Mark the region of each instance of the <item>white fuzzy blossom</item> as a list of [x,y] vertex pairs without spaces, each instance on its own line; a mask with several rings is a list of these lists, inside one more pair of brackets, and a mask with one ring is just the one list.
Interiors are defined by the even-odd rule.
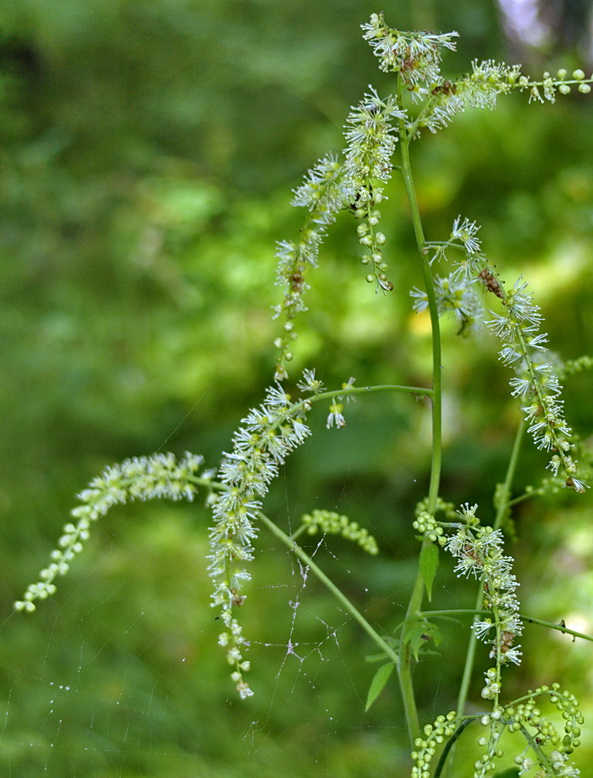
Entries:
[[[555,477],[563,473],[565,485],[578,493],[583,493],[589,486],[578,476],[577,461],[572,457],[571,430],[565,419],[560,383],[547,348],[548,336],[541,329],[543,321],[539,306],[535,304],[526,282],[520,277],[511,289],[507,290],[493,266],[484,256],[478,236],[479,227],[471,220],[457,216],[448,241],[440,242],[426,242],[425,253],[432,253],[431,264],[438,260],[449,261],[448,252],[456,250],[462,257],[452,262],[453,270],[448,277],[435,276],[434,282],[435,296],[439,313],[453,311],[461,324],[460,333],[471,329],[483,320],[501,342],[499,356],[503,364],[513,369],[515,374],[510,380],[512,395],[520,400],[530,433],[537,447],[550,452],[551,456],[548,466]],[[502,312],[488,311],[488,317],[484,312],[484,305],[475,292],[479,286],[499,299],[502,305]],[[425,291],[413,288],[414,310],[419,313],[428,307],[428,297]]]
[[320,394],[325,388],[322,381],[315,376],[315,369],[305,369],[303,372],[303,377],[301,381],[297,382],[297,386],[302,392],[311,393],[314,395]]
[[[224,454],[218,475],[223,487],[211,501],[214,523],[210,530],[209,574],[214,579],[213,607],[219,608],[223,629],[218,643],[226,649],[228,661],[232,668],[232,680],[243,699],[253,693],[243,675],[250,667],[243,654],[247,644],[240,625],[234,614],[236,608],[244,604],[243,584],[251,578],[244,565],[253,558],[253,544],[258,532],[256,525],[263,498],[287,455],[304,441],[311,432],[303,419],[308,402],[294,403],[279,385],[268,388],[264,402],[245,417],[233,438],[233,451]],[[304,377],[305,382],[314,381],[313,373],[309,373]]]
[[346,423],[343,413],[343,403],[336,401],[330,405],[329,412],[326,423],[328,429],[334,426],[339,429],[344,427]]
[[412,88],[420,83],[436,81],[439,76],[443,49],[455,50],[456,45],[454,39],[459,36],[457,32],[437,34],[418,32],[401,32],[387,26],[382,14],[372,14],[369,22],[362,25],[364,39],[368,41],[375,55],[379,60],[379,67],[383,72],[398,72],[405,83]]
[[[474,285],[454,273],[446,277],[435,276],[434,281],[434,291],[439,315],[452,312],[460,324],[460,332],[468,332],[478,327],[483,307]],[[411,292],[414,302],[413,307],[416,312],[421,312],[428,307],[428,297],[425,291],[414,288]]]
[[[462,522],[455,534],[446,541],[445,548],[458,560],[454,569],[459,577],[475,577],[482,583],[484,594],[484,607],[492,613],[491,617],[475,621],[473,628],[476,637],[492,646],[491,656],[496,659],[498,666],[511,663],[520,664],[521,651],[513,642],[522,632],[522,623],[519,617],[519,604],[516,594],[518,583],[512,571],[512,557],[503,554],[503,531],[477,525],[476,507],[465,504],[459,512]],[[482,695],[489,698],[495,696],[494,690],[499,688],[500,679],[496,669],[496,675],[488,685],[488,692]]]
[[450,238],[451,243],[457,241],[461,243],[466,254],[470,255],[479,256],[481,252],[481,243],[477,236],[480,228],[475,222],[464,217],[463,221],[459,215],[454,221]]
[[503,63],[498,63],[493,60],[480,61],[474,60],[472,64],[472,73],[462,81],[459,90],[467,107],[474,107],[492,109],[496,107],[498,94],[508,94],[512,91],[520,76],[520,66]]
[[74,557],[82,551],[84,542],[89,539],[91,526],[114,506],[137,500],[147,501],[156,499],[183,500],[192,501],[197,492],[198,484],[207,485],[208,478],[199,479],[196,474],[203,462],[203,457],[188,452],[178,461],[172,453],[157,454],[147,457],[136,457],[106,468],[101,475],[93,479],[85,490],[76,495],[82,504],[71,510],[71,516],[75,521],[66,524],[58,541],[58,548],[51,553],[51,563],[39,573],[40,580],[28,587],[22,600],[14,603],[16,610],[34,611],[36,599],[45,599],[56,592],[54,581],[57,577],[66,574]]
[[397,140],[392,123],[394,119],[405,117],[405,112],[400,109],[394,96],[381,99],[373,87],[369,86],[369,92],[365,94],[359,105],[353,108],[349,114],[345,130],[345,136],[348,143],[345,153],[346,160],[345,169],[347,179],[351,182],[356,196],[357,184],[369,179],[385,182],[389,180],[393,164],[392,160]]
[[563,778],[575,778],[581,775],[580,770],[575,766],[569,763],[567,755],[558,751],[553,751],[550,756],[552,763],[552,767],[555,776],[559,776]]
[[528,431],[532,436],[537,447],[552,453],[548,466],[556,477],[562,471],[568,487],[581,494],[588,487],[577,475],[577,463],[571,455],[572,445],[569,439],[572,432],[564,417],[563,403],[560,397],[561,387],[549,355],[546,350],[547,335],[541,331],[542,317],[539,307],[535,304],[525,282],[520,277],[512,289],[501,294],[504,306],[503,314],[495,314],[488,324],[502,344],[500,358],[504,364],[514,369],[516,375],[511,379],[512,395],[520,399],[525,418],[528,423]]

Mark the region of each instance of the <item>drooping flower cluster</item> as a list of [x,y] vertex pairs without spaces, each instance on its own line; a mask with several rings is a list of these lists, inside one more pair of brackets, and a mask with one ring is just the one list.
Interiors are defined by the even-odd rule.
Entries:
[[470,108],[495,109],[499,95],[504,95],[516,90],[529,92],[530,100],[549,101],[554,102],[557,93],[564,95],[570,93],[573,84],[580,92],[587,95],[591,90],[591,81],[580,68],[572,73],[572,79],[567,79],[567,70],[559,70],[556,78],[545,72],[541,81],[535,81],[521,74],[520,66],[496,62],[492,60],[472,61],[472,72],[457,81],[442,79],[440,72],[442,54],[445,49],[454,50],[457,32],[438,34],[422,32],[402,32],[385,25],[383,14],[373,14],[369,23],[362,25],[363,35],[380,61],[379,68],[384,71],[398,73],[407,91],[411,92],[414,101],[424,103],[416,117],[408,120],[406,127],[412,137],[417,137],[420,129],[425,127],[434,132],[446,127],[456,115]]
[[385,235],[377,229],[382,214],[378,206],[383,202],[384,185],[391,178],[397,136],[391,122],[398,118],[404,118],[405,114],[398,106],[395,97],[391,96],[384,100],[380,99],[373,88],[366,94],[358,107],[349,115],[345,133],[348,144],[346,151],[345,172],[354,189],[351,206],[357,219],[361,221],[357,229],[359,240],[365,251],[361,260],[371,271],[367,276],[367,282],[377,282],[379,288],[389,292],[394,288],[386,275],[387,266],[383,257],[383,246],[386,240]]
[[307,438],[310,431],[304,420],[306,410],[310,407],[307,401],[294,403],[279,385],[268,389],[264,402],[245,417],[233,438],[233,451],[224,454],[219,474],[223,489],[211,499],[215,525],[210,530],[209,572],[215,583],[211,606],[221,608],[220,616],[224,629],[219,638],[219,644],[227,648],[227,658],[232,668],[232,678],[242,698],[249,697],[253,693],[243,675],[251,664],[242,656],[246,643],[241,626],[234,615],[234,609],[244,604],[243,583],[251,578],[244,565],[253,558],[253,542],[257,535],[256,521],[262,506],[262,501],[286,456]]
[[[542,81],[536,82],[521,74],[519,67],[489,60],[472,62],[472,72],[457,81],[444,80],[440,72],[443,52],[455,49],[457,33],[402,32],[386,26],[383,14],[372,14],[370,21],[362,26],[364,39],[368,41],[383,71],[397,73],[405,92],[418,107],[407,110],[399,93],[381,99],[371,85],[359,104],[351,110],[345,128],[346,145],[343,162],[331,155],[324,157],[308,173],[303,184],[295,190],[293,204],[309,210],[297,241],[280,241],[277,250],[278,265],[277,282],[286,289],[283,302],[274,307],[275,315],[284,317],[283,332],[274,341],[279,352],[274,379],[281,382],[287,378],[287,365],[293,358],[294,341],[297,337],[293,320],[298,313],[306,310],[302,295],[307,289],[306,275],[309,268],[317,264],[320,246],[328,228],[341,210],[350,210],[360,221],[357,228],[359,241],[364,248],[362,263],[368,267],[367,281],[384,291],[393,290],[383,253],[386,237],[379,227],[385,185],[391,176],[397,141],[418,137],[423,127],[435,132],[447,126],[454,116],[469,108],[494,109],[499,96],[517,90],[530,92],[530,99],[543,99],[554,100],[556,93],[567,94],[574,83],[583,94],[592,89],[582,70],[573,71],[571,81],[562,70],[555,79],[546,72]],[[466,333],[477,324],[479,303],[473,289],[454,278],[440,281],[441,310],[454,310],[461,324],[460,331]],[[453,231],[476,226],[466,220]],[[475,253],[469,240],[464,246],[469,255]],[[420,294],[417,306],[424,304]]]
[[469,108],[494,108],[498,94],[511,92],[520,74],[520,68],[490,61],[472,63],[472,73],[462,79],[452,82],[441,77],[440,66],[444,49],[455,50],[458,32],[441,34],[401,32],[386,25],[382,14],[373,14],[369,23],[362,25],[363,35],[380,61],[380,69],[387,72],[397,72],[415,101],[424,103],[417,117],[409,120],[407,127],[412,137],[417,136],[419,128],[427,127],[432,133],[446,127],[454,116]]
[[167,499],[172,500],[192,500],[197,493],[198,484],[207,485],[208,478],[197,478],[198,471],[203,462],[203,457],[187,452],[179,462],[172,453],[133,458],[106,468],[101,475],[93,479],[85,490],[76,496],[83,503],[70,512],[76,523],[69,522],[64,526],[62,535],[58,541],[58,548],[51,553],[51,563],[40,572],[40,580],[27,588],[22,601],[15,602],[14,607],[18,610],[35,611],[34,600],[45,599],[57,590],[53,580],[69,571],[71,560],[82,551],[84,542],[89,538],[91,526],[114,506],[137,500]]
[[[511,290],[507,290],[494,267],[483,254],[477,234],[479,228],[475,223],[457,216],[448,242],[426,242],[425,251],[432,254],[431,264],[438,260],[447,261],[449,249],[461,250],[462,259],[453,262],[453,271],[446,277],[436,276],[434,280],[436,301],[440,314],[452,311],[461,323],[460,332],[467,332],[483,320],[503,344],[499,356],[504,364],[514,369],[515,375],[510,381],[513,396],[520,400],[530,433],[538,447],[553,453],[548,465],[555,477],[562,471],[566,486],[581,494],[586,490],[587,484],[577,476],[577,462],[571,454],[573,446],[569,440],[571,431],[564,417],[560,383],[546,348],[547,336],[541,329],[543,318],[521,276]],[[476,290],[477,283],[502,302],[502,313],[486,309]],[[414,308],[418,313],[428,307],[428,296],[424,290],[413,289]]]
[[392,121],[404,115],[398,108],[394,96],[383,101],[372,87],[358,105],[351,110],[345,129],[347,143],[342,163],[331,155],[322,159],[309,171],[303,184],[294,191],[293,205],[306,208],[309,212],[297,241],[282,241],[278,244],[277,284],[285,286],[286,290],[283,301],[274,308],[275,317],[282,315],[285,320],[284,333],[274,341],[279,352],[274,379],[281,381],[287,377],[286,363],[292,360],[292,345],[296,337],[293,320],[298,313],[306,310],[302,294],[308,287],[305,278],[308,268],[317,265],[319,249],[329,225],[334,222],[339,210],[351,210],[361,222],[358,227],[359,240],[366,250],[361,260],[373,270],[367,277],[385,291],[393,288],[385,273],[387,268],[382,251],[386,236],[376,228],[382,216],[378,206],[383,201],[383,186],[390,178],[392,171],[392,159],[397,139]]
[[525,417],[529,425],[528,429],[538,448],[553,452],[548,466],[555,476],[563,471],[566,486],[581,494],[588,487],[577,475],[577,463],[571,455],[572,445],[569,440],[571,431],[564,417],[563,403],[560,397],[561,387],[549,356],[546,352],[547,335],[541,331],[542,318],[539,307],[534,303],[523,279],[519,278],[514,287],[503,294],[504,314],[496,314],[488,324],[503,345],[499,355],[504,364],[515,368],[516,376],[510,380],[513,396],[520,398]]

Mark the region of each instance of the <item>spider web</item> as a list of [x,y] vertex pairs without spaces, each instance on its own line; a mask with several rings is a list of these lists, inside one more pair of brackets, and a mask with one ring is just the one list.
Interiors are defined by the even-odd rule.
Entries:
[[[220,627],[209,604],[210,583],[204,572],[207,513],[200,508],[153,504],[121,508],[97,525],[91,543],[53,597],[30,616],[14,613],[1,624],[0,774],[9,778],[38,776],[110,778],[188,776],[346,776],[407,775],[408,746],[397,685],[392,679],[369,713],[364,712],[369,683],[379,664],[365,661],[367,656],[378,652],[348,612],[323,588],[310,569],[262,529],[252,570],[253,578],[241,619],[251,646],[253,699],[239,701],[216,640]],[[334,536],[315,536],[306,543],[307,554],[337,582],[381,635],[400,620],[409,594],[409,578],[392,573],[405,562],[390,537],[371,526],[381,549],[380,558],[370,559],[358,547]],[[456,642],[444,641],[437,656],[415,680],[420,684],[428,673],[432,684],[424,720],[432,720],[443,708]],[[296,471],[281,476],[279,505],[289,532],[299,525],[299,463]],[[364,491],[353,474],[347,475],[331,509],[349,514]],[[371,571],[378,564],[379,578]]]
[[[9,646],[3,661],[3,694],[0,700],[0,773],[8,778],[88,776],[271,776],[289,770],[291,775],[374,775],[391,770],[399,757],[394,744],[404,740],[403,724],[384,711],[398,704],[395,684],[367,715],[364,710],[368,686],[377,666],[364,661],[365,653],[376,652],[349,614],[322,588],[306,566],[262,531],[257,554],[275,559],[262,573],[254,560],[252,586],[244,610],[246,636],[251,639],[251,682],[257,693],[251,701],[238,701],[216,638],[219,628],[209,604],[210,583],[205,575],[206,532],[195,533],[196,509],[181,506],[145,505],[120,508],[96,527],[91,541],[55,595],[30,616],[14,613],[0,626],[1,639]],[[364,558],[360,548],[343,555],[344,540],[321,536],[308,546],[308,553],[322,566],[329,562],[345,579]],[[357,604],[373,624],[373,610],[394,609],[394,593],[372,599],[366,591],[356,591]],[[287,502],[286,519],[291,530],[291,507]],[[200,511],[199,522],[208,522],[205,512]]]

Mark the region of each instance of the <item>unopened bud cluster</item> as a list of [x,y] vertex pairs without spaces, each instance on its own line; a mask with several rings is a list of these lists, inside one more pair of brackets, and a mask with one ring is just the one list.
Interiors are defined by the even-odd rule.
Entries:
[[[473,764],[472,778],[485,778],[495,772],[498,763],[506,755],[502,747],[504,732],[512,734],[514,738],[504,740],[507,749],[517,747],[517,735],[524,735],[525,747],[512,758],[521,775],[539,766],[542,770],[541,776],[554,776],[568,778],[581,775],[579,769],[569,762],[569,756],[580,743],[581,730],[583,718],[576,699],[571,693],[561,690],[558,683],[549,686],[542,686],[505,706],[496,705],[490,713],[459,716],[453,711],[437,717],[433,724],[425,725],[422,736],[416,739],[411,757],[414,763],[410,778],[429,778],[433,775],[431,767],[434,757],[458,730],[469,723],[476,722],[486,729],[488,734],[480,737],[477,743],[486,750]],[[561,731],[551,718],[543,715],[538,705],[538,697],[541,702],[548,701],[556,708],[564,723]]]
[[432,542],[437,542],[443,547],[447,541],[443,528],[433,515],[423,510],[414,521],[412,525],[423,537]]
[[451,711],[445,715],[439,715],[433,724],[425,725],[423,729],[423,737],[417,738],[414,742],[414,750],[411,755],[414,764],[411,774],[411,778],[431,778],[431,772],[430,768],[432,760],[440,746],[455,733],[457,726],[457,717],[455,711]]
[[114,505],[139,500],[167,499],[172,500],[193,500],[197,490],[197,474],[204,458],[187,452],[179,462],[172,453],[133,458],[105,469],[102,474],[91,481],[87,489],[77,495],[82,504],[72,510],[70,515],[77,521],[67,523],[58,542],[58,548],[51,553],[51,563],[39,573],[40,580],[28,587],[22,600],[15,602],[14,606],[17,610],[34,611],[36,599],[45,599],[56,591],[54,580],[58,577],[66,574],[74,557],[82,551],[84,542],[89,538],[91,525],[107,513]]
[[364,550],[371,555],[377,555],[378,547],[375,539],[364,527],[360,527],[358,523],[350,520],[347,516],[325,510],[314,510],[309,514],[305,514],[302,518],[302,523],[306,525],[308,534],[313,535],[320,531],[326,534],[338,534],[347,539],[357,543]]
[[543,81],[538,83],[532,83],[524,76],[521,77],[519,85],[523,88],[528,88],[530,92],[530,100],[537,100],[542,103],[545,99],[553,103],[556,98],[556,92],[564,96],[570,94],[574,85],[580,94],[589,94],[591,91],[591,79],[586,79],[586,75],[582,69],[576,69],[570,74],[564,69],[559,69],[555,78],[548,72],[543,73]]

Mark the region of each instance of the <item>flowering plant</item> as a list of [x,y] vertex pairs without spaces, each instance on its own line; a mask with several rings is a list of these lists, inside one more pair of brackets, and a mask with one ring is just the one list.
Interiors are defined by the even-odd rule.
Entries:
[[[503,526],[511,507],[511,492],[521,438],[526,430],[538,448],[550,453],[548,485],[565,487],[581,496],[587,490],[588,468],[579,465],[562,403],[559,372],[547,351],[542,314],[522,276],[508,288],[482,249],[477,223],[458,215],[446,240],[426,240],[415,190],[409,147],[426,132],[439,133],[463,110],[496,108],[498,98],[516,91],[527,93],[530,101],[550,102],[574,89],[587,95],[593,82],[579,69],[532,81],[515,65],[473,61],[470,74],[452,81],[441,76],[442,52],[455,50],[456,33],[439,34],[398,31],[387,26],[382,15],[374,14],[362,28],[382,71],[394,74],[394,92],[382,98],[372,86],[347,117],[344,154],[321,158],[294,193],[293,204],[307,211],[297,238],[277,244],[277,281],[284,293],[273,313],[280,324],[274,380],[260,406],[247,412],[217,470],[202,471],[203,459],[187,452],[180,461],[170,454],[132,459],[108,468],[79,495],[81,505],[75,508],[49,564],[14,607],[34,612],[37,601],[54,594],[56,577],[64,574],[89,537],[92,524],[114,505],[136,499],[193,499],[201,489],[211,510],[209,571],[213,581],[212,601],[222,626],[218,641],[225,650],[234,686],[242,699],[250,697],[248,643],[237,613],[248,597],[249,568],[260,527],[268,528],[336,597],[378,647],[384,660],[371,684],[367,706],[372,704],[396,669],[411,746],[411,777],[436,778],[453,763],[455,742],[472,722],[482,727],[473,778],[489,775],[507,758],[500,742],[506,733],[515,733],[512,758],[518,775],[573,776],[580,774],[570,757],[580,741],[582,717],[576,698],[554,681],[509,701],[504,692],[505,673],[522,661],[519,640],[527,617],[521,612],[512,558],[504,549]],[[263,500],[287,457],[312,434],[306,418],[315,403],[328,405],[327,428],[346,425],[345,401],[374,392],[397,392],[427,398],[431,405],[432,451],[428,492],[411,523],[420,543],[418,570],[398,640],[380,634],[296,541],[304,534],[342,534],[372,556],[379,550],[374,536],[344,515],[317,509],[303,516],[301,526],[289,536],[264,511]],[[403,179],[424,284],[411,292],[415,312],[428,311],[432,330],[432,380],[430,386],[355,386],[354,377],[328,391],[313,369],[305,370],[290,394],[286,388],[296,346],[298,314],[306,309],[305,295],[326,234],[340,212],[349,212],[355,220],[365,278],[381,295],[395,292],[386,259],[386,234],[380,230],[386,185],[396,172]],[[478,506],[466,503],[457,510],[441,496],[443,394],[440,316],[452,313],[463,336],[485,324],[500,340],[500,361],[511,370],[511,394],[521,403],[523,419],[518,428],[505,479],[496,494],[497,514],[492,527],[478,520]],[[478,582],[473,620],[456,708],[421,728],[413,682],[413,670],[428,641],[438,642],[433,618],[446,612],[424,609],[425,598],[430,600],[441,551],[454,557],[457,577]],[[488,645],[490,664],[485,673],[479,710],[468,711],[469,682],[474,673],[476,640]],[[562,714],[563,730],[536,707],[544,699]],[[592,363],[586,359],[560,368],[566,373]],[[563,627],[574,636],[592,639]]]

